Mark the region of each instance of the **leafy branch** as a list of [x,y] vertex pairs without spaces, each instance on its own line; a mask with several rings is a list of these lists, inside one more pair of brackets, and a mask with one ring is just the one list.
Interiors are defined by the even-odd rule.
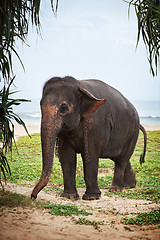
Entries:
[[17,92],[10,92],[10,87],[13,82],[14,78],[13,78],[7,88],[6,88],[5,84],[2,90],[0,90],[0,173],[2,172],[5,179],[6,181],[6,173],[12,174],[6,157],[6,153],[8,149],[12,151],[12,143],[14,139],[14,121],[23,126],[29,136],[29,134],[25,124],[21,118],[14,112],[13,107],[19,105],[23,102],[27,102],[30,100],[20,99],[14,99],[10,97],[13,94]]
[[141,34],[148,54],[148,60],[149,62],[152,75],[154,76],[158,74],[158,68],[160,53],[159,54],[160,46],[160,1],[158,0],[133,0],[129,2],[125,0],[125,2],[129,3],[129,10],[132,4],[133,5],[134,5],[137,18],[138,22],[138,26],[137,43],[136,47],[137,47],[140,39]]
[[[40,6],[41,0],[4,0],[0,2],[0,82],[3,77],[7,81],[11,79],[11,75],[13,74],[12,57],[12,53],[16,54],[19,59],[21,63],[23,68],[24,67],[20,58],[16,50],[16,40],[20,39],[24,43],[26,43],[26,39],[28,34],[30,22],[33,27],[34,25],[39,33],[41,26],[40,21]],[[58,7],[58,0],[55,1],[51,0],[51,5],[54,12],[56,12]],[[54,8],[54,3],[56,4]]]

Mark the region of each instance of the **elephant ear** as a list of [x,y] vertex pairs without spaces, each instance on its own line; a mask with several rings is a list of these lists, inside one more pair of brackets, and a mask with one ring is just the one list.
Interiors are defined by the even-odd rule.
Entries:
[[99,99],[94,96],[86,89],[81,85],[79,88],[79,89],[81,93],[81,115],[84,117],[86,117],[94,112],[98,109],[100,105],[104,104],[107,101],[104,99]]

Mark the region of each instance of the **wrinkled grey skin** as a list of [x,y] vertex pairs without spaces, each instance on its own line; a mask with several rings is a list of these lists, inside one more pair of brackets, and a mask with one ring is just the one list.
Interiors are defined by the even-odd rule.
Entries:
[[[98,199],[101,195],[97,182],[98,166],[99,158],[109,158],[115,162],[114,175],[110,191],[117,191],[121,190],[126,186],[131,188],[135,187],[136,183],[135,174],[132,168],[129,160],[134,150],[139,133],[140,128],[146,137],[145,129],[139,124],[139,117],[135,108],[122,94],[115,89],[101,81],[95,80],[87,80],[79,81],[71,77],[63,78],[52,78],[45,84],[41,101],[41,110],[42,114],[41,125],[41,136],[42,150],[43,168],[41,178],[33,190],[31,197],[36,198],[38,193],[48,182],[51,175],[53,162],[54,148],[56,139],[58,136],[59,150],[59,157],[63,171],[64,189],[62,196],[72,199],[76,199],[79,197],[76,188],[76,183],[75,179],[76,171],[76,153],[81,153],[83,161],[84,171],[84,177],[86,185],[86,191],[82,199],[89,200]],[[145,149],[141,160],[144,161]]]

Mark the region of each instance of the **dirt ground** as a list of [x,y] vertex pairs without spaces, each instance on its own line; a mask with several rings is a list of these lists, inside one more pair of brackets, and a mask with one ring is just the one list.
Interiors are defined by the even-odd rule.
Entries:
[[[104,195],[104,191],[102,191],[102,196],[99,200],[91,201],[85,201],[81,198],[85,190],[83,189],[78,189],[80,199],[76,201],[72,201],[68,199],[61,198],[54,193],[46,193],[42,191],[38,194],[38,199],[44,199],[57,204],[57,203],[69,205],[75,204],[80,209],[84,209],[88,212],[92,212],[94,215],[84,216],[87,220],[104,221],[104,225],[101,225],[99,231],[93,226],[76,224],[72,221],[71,217],[57,216],[49,214],[49,211],[40,209],[16,207],[12,208],[8,207],[4,207],[0,208],[0,240],[54,240],[95,240],[130,239],[134,240],[139,239],[152,240],[156,240],[160,239],[160,229],[151,229],[156,226],[137,226],[127,225],[129,229],[124,229],[125,225],[120,222],[123,217],[135,217],[131,213],[143,212],[150,211],[156,208],[160,207],[160,204],[156,204],[149,201],[123,198],[117,197],[119,196],[108,197]],[[16,184],[7,183],[5,189],[14,192],[28,196],[30,196],[32,189],[28,187],[17,186]],[[75,216],[76,219],[82,216],[79,216]]]

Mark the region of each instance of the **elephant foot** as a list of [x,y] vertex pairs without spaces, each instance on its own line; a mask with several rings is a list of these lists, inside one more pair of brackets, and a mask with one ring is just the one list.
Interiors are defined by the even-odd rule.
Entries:
[[136,177],[135,173],[132,168],[130,162],[129,162],[125,170],[124,177],[124,187],[133,188],[136,186]]
[[124,188],[116,185],[112,185],[109,189],[109,192],[116,192],[114,191],[119,192]]
[[79,196],[77,192],[75,193],[70,193],[64,192],[59,196],[67,198],[71,200],[78,200],[79,198]]
[[135,182],[126,182],[125,180],[124,187],[129,188],[135,188],[136,184],[136,179]]
[[100,199],[101,195],[101,193],[99,193],[93,194],[95,193],[91,194],[92,193],[89,194],[85,193],[82,198],[84,200],[96,200]]
[[135,174],[128,176],[124,176],[124,187],[133,188],[135,188],[136,184],[136,181]]

